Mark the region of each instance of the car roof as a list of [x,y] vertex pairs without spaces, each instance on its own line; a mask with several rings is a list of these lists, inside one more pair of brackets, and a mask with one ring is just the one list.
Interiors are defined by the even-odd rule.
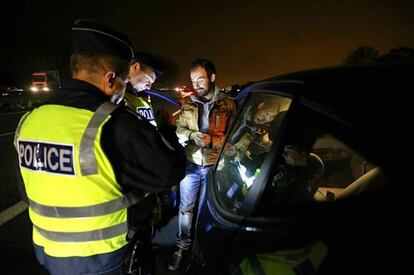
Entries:
[[[392,96],[402,95],[406,87],[412,86],[410,79],[414,71],[414,65],[403,65],[399,66],[384,66],[338,67],[318,69],[286,74],[266,79],[251,85],[244,92],[244,96],[251,91],[258,89],[268,89],[276,88],[278,83],[281,84],[302,85],[304,89],[300,93],[301,97],[320,105],[341,111],[341,113],[355,113],[354,111],[349,112],[349,106],[359,107],[371,102],[376,101],[388,102],[383,100]],[[396,93],[395,89],[402,89]],[[284,91],[289,93],[289,89]]]
[[318,69],[286,74],[270,78],[260,81],[245,88],[238,97],[243,98],[249,94],[259,91],[278,91],[299,99],[301,105],[322,112],[326,116],[332,117],[342,122],[364,137],[364,141],[360,143],[361,136],[347,137],[348,141],[358,144],[368,150],[370,155],[382,162],[386,161],[388,166],[395,166],[391,163],[402,153],[397,153],[394,147],[404,145],[408,146],[412,142],[408,137],[406,124],[412,103],[404,92],[412,90],[411,78],[413,77],[414,65],[400,65],[396,66],[384,65],[383,66],[339,67]]

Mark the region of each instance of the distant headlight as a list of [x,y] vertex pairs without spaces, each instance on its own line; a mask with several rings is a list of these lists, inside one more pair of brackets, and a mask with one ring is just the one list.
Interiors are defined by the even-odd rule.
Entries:
[[29,89],[31,89],[31,91],[36,92],[38,91],[38,88],[33,86]]
[[49,88],[47,87],[43,87],[42,90],[45,91],[49,91]]

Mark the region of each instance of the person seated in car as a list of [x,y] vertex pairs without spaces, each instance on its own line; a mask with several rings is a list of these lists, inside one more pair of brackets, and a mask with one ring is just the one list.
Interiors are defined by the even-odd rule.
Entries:
[[[244,114],[244,118],[242,124],[232,136],[230,142],[226,145],[225,152],[227,158],[225,159],[226,165],[231,177],[237,180],[240,184],[238,187],[228,188],[235,191],[232,194],[233,201],[237,202],[236,205],[241,204],[245,197],[249,188],[254,184],[255,180],[260,173],[260,168],[264,160],[266,155],[269,151],[286,112],[279,112],[276,105],[267,103],[260,103],[256,112],[252,112],[251,108]],[[235,206],[235,210],[240,207]]]
[[313,200],[314,193],[317,191],[318,186],[324,175],[324,165],[321,159],[314,153],[310,153],[308,149],[302,146],[294,144],[288,144],[283,147],[284,152],[283,154],[284,164],[280,165],[278,173],[273,178],[271,185],[272,193],[278,197],[277,202],[304,202]]
[[[284,115],[287,112],[280,112],[274,104],[267,102],[261,102],[254,108],[250,106],[245,113],[240,126],[230,139],[230,143],[227,148],[227,155],[234,158],[234,160],[239,161],[249,162],[253,161],[262,164],[264,155],[269,151],[272,144],[271,131],[279,127]],[[257,109],[254,112],[253,109]]]
[[[310,235],[300,236],[295,235],[294,238],[286,238],[274,240],[270,239],[265,242],[260,242],[252,238],[244,242],[242,247],[232,255],[233,264],[229,266],[228,274],[314,274],[320,267],[327,255],[328,249],[326,245],[322,242]],[[278,166],[278,170],[265,191],[261,200],[253,215],[268,217],[272,216],[283,207],[279,207],[281,202],[288,203],[294,203],[311,201],[316,190],[324,174],[324,166],[322,161],[316,154],[310,153],[311,144],[315,140],[305,135],[306,131],[296,130],[293,132],[289,132],[288,137],[291,143],[283,145],[283,164]],[[261,240],[264,236],[261,233]]]

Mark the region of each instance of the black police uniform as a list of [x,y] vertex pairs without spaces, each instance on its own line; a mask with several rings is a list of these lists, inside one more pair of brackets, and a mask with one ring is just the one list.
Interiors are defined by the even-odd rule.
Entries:
[[[127,194],[132,188],[151,192],[158,192],[179,183],[184,176],[185,166],[185,157],[184,152],[177,140],[170,139],[176,149],[175,153],[167,149],[155,128],[145,119],[121,105],[117,110],[113,112],[111,117],[102,129],[101,141],[102,147],[113,167],[117,181],[124,189]],[[94,111],[104,102],[110,99],[95,86],[83,81],[74,79],[65,81],[62,89],[58,90],[56,96],[47,103],[54,104]],[[150,221],[155,204],[155,197],[151,196],[138,204],[128,208],[128,224],[132,226],[138,225],[146,227]],[[150,241],[150,235],[144,236],[147,261],[150,253],[148,245]],[[102,257],[98,255],[92,257]],[[172,136],[167,134],[165,136]]]
[[[149,124],[147,120],[130,111],[124,106],[119,106],[113,113],[102,129],[101,136],[101,146],[112,166],[118,183],[126,193],[133,189],[137,189],[143,192],[157,192],[179,183],[184,176],[185,166],[185,156],[183,150],[176,139],[169,133],[165,134],[176,150],[172,151],[165,144],[155,127]],[[93,53],[106,54],[118,57],[128,62],[132,59],[133,51],[128,37],[94,21],[86,20],[77,20],[72,28],[74,53]],[[119,265],[126,257],[128,246],[123,247],[113,252],[84,257],[68,257],[60,258],[48,256],[40,246],[35,245],[35,250],[38,260],[53,274],[90,274],[107,270],[112,273],[120,274]],[[89,110],[94,112],[101,104],[111,99],[100,90],[89,82],[74,79],[64,82],[63,86],[47,104],[54,104]],[[148,223],[154,206],[154,200],[148,197],[140,203],[128,208],[128,226]],[[110,271],[111,267],[116,267],[117,271]]]

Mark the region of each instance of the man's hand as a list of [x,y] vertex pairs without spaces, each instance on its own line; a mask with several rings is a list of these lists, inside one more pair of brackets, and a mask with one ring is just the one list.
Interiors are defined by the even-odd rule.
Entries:
[[211,140],[211,136],[207,134],[200,132],[194,132],[190,134],[190,139],[194,141],[196,145],[203,148],[203,147],[207,147],[210,144]]

